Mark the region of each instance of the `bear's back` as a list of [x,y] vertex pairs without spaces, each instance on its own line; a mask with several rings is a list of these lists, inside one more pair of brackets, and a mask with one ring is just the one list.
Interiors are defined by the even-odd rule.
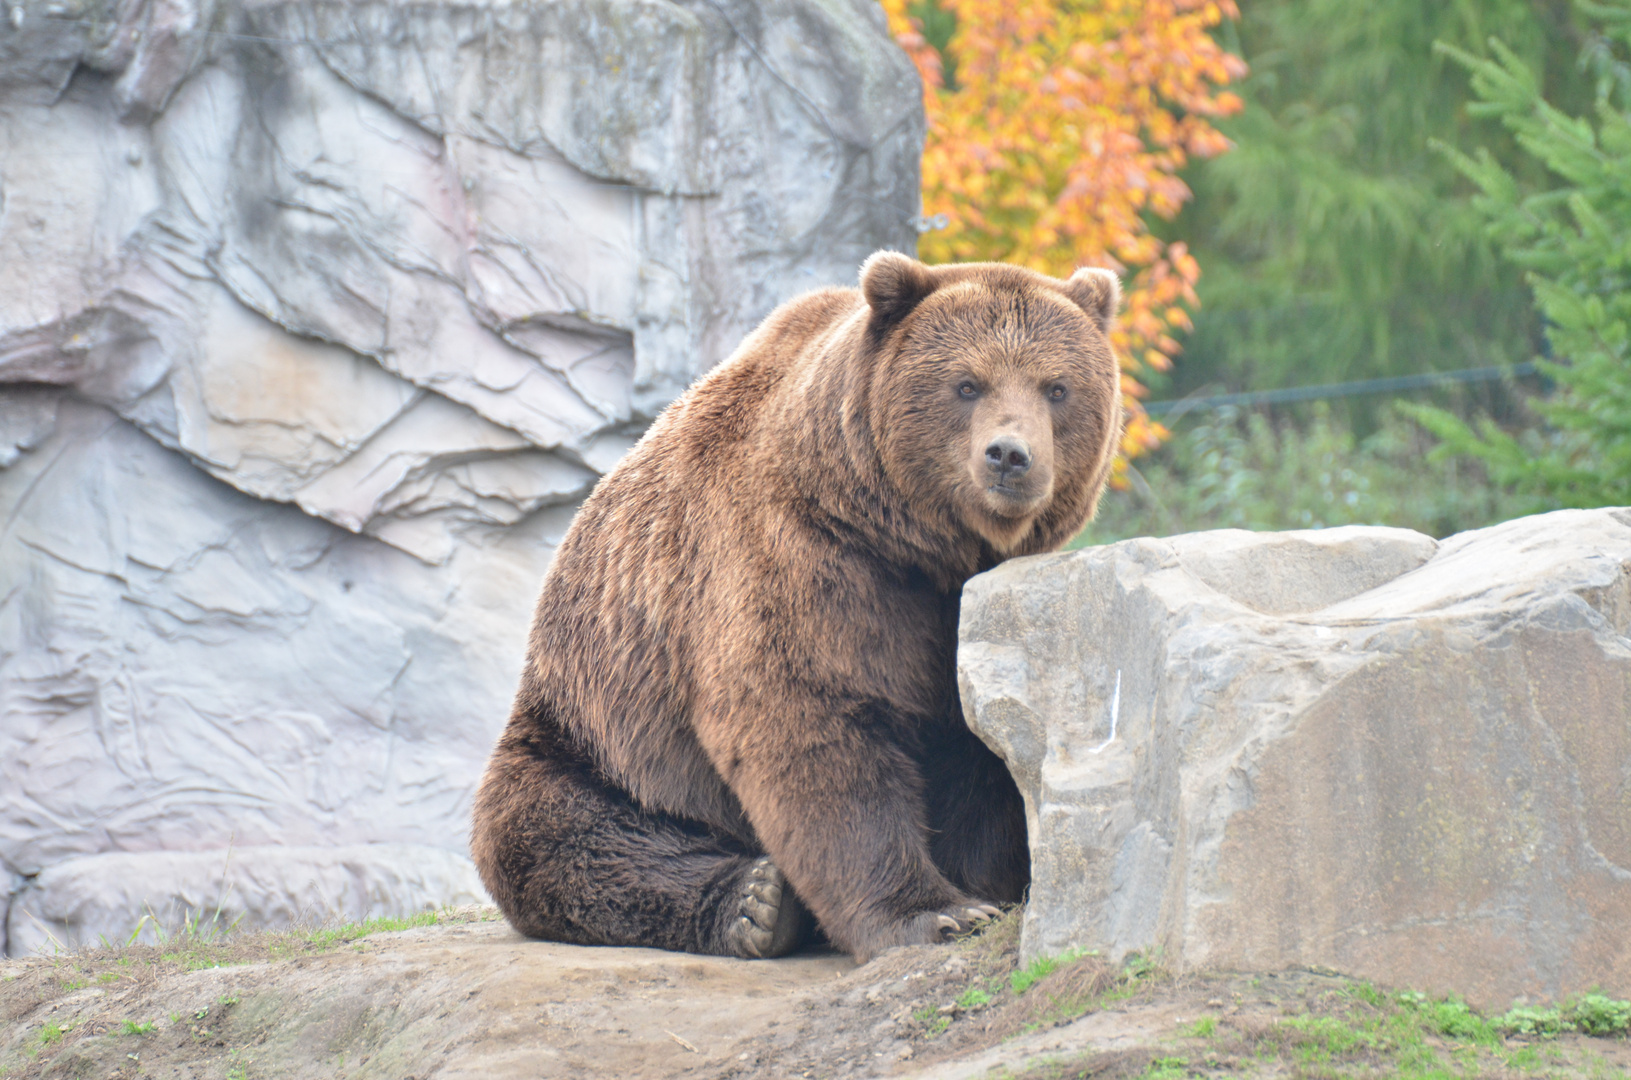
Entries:
[[776,464],[775,438],[784,433],[783,400],[789,384],[820,363],[865,303],[855,289],[824,289],[807,294],[777,310],[722,363],[668,407],[621,463],[599,483],[576,517],[550,568],[535,614],[521,698],[564,730],[643,803],[738,831],[747,829],[739,808],[697,742],[689,715],[697,702],[695,675],[716,640],[697,641],[698,629],[718,627],[736,589],[742,551],[762,538],[757,521],[767,507],[792,497]]

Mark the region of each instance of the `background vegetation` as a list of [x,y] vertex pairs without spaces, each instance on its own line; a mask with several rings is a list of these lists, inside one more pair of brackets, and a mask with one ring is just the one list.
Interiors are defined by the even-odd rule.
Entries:
[[1271,529],[1318,528],[1350,524],[1384,524],[1409,528],[1440,537],[1522,514],[1529,503],[1489,483],[1485,469],[1477,461],[1432,458],[1433,438],[1419,426],[1390,412],[1364,437],[1320,402],[1294,418],[1228,408],[1181,423],[1174,438],[1131,471],[1127,490],[1106,492],[1098,516],[1071,546],[1216,528]]
[[[1626,351],[1631,309],[1631,0],[1372,0],[1245,0],[1206,30],[1218,46],[1250,67],[1248,76],[1214,58],[1230,84],[1205,117],[1231,148],[1190,154],[1175,171],[1177,213],[1140,211],[1151,238],[1194,260],[1189,329],[1169,315],[1177,364],[1148,363],[1141,377],[1158,400],[1541,361],[1544,376],[1465,385],[1394,399],[1373,395],[1257,411],[1189,412],[1155,432],[1083,541],[1219,527],[1284,528],[1357,523],[1398,524],[1441,535],[1552,507],[1631,503],[1631,386]],[[910,9],[927,42],[951,60],[967,17],[954,0],[920,0]],[[928,244],[928,257],[971,257]]]
[[1517,55],[1495,42],[1495,59],[1482,60],[1447,45],[1439,49],[1471,71],[1481,113],[1497,118],[1515,134],[1527,157],[1542,162],[1561,184],[1549,190],[1530,191],[1486,149],[1473,157],[1452,151],[1452,161],[1481,189],[1477,204],[1507,257],[1527,270],[1558,362],[1541,362],[1542,369],[1557,383],[1557,393],[1534,406],[1541,424],[1514,437],[1485,416],[1474,429],[1449,412],[1418,407],[1410,413],[1446,441],[1441,453],[1462,454],[1487,464],[1495,483],[1520,495],[1534,507],[1611,505],[1631,502],[1631,376],[1627,353],[1631,330],[1631,65],[1624,59],[1631,47],[1631,6],[1582,4],[1580,8],[1600,21],[1601,33],[1588,41],[1582,65],[1595,79],[1595,101],[1590,115],[1574,119],[1547,102],[1533,70]]
[[1219,126],[1235,148],[1184,173],[1196,197],[1172,228],[1186,237],[1204,270],[1195,330],[1166,390],[1176,397],[1206,386],[1259,389],[1527,361],[1544,347],[1539,323],[1519,269],[1501,257],[1484,217],[1469,200],[1474,188],[1432,141],[1469,149],[1482,145],[1530,186],[1547,186],[1548,178],[1497,120],[1468,109],[1474,98],[1466,72],[1433,48],[1436,41],[1487,56],[1492,35],[1501,40],[1534,71],[1544,92],[1567,109],[1589,102],[1588,82],[1576,63],[1585,33],[1567,0],[1468,0],[1425,4],[1415,0],[1250,0],[1221,36],[1251,64],[1251,75],[1238,88],[1246,107]]

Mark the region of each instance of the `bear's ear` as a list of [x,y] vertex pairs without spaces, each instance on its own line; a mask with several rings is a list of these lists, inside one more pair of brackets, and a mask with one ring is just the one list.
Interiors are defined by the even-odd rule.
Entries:
[[1077,270],[1064,284],[1064,292],[1094,320],[1102,332],[1108,333],[1120,304],[1121,294],[1119,279],[1112,271],[1091,267],[1084,267]]
[[874,330],[881,332],[904,318],[936,288],[934,277],[923,264],[900,253],[886,250],[877,252],[866,260],[860,270],[860,287],[872,313],[871,323]]

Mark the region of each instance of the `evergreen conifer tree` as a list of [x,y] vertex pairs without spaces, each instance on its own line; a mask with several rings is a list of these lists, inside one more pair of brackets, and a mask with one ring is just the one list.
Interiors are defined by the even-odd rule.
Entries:
[[1590,95],[1573,62],[1580,43],[1568,0],[1480,0],[1476,3],[1426,3],[1416,0],[1250,0],[1229,44],[1243,55],[1253,73],[1239,88],[1247,108],[1217,125],[1236,147],[1186,172],[1196,199],[1165,232],[1189,243],[1204,271],[1198,287],[1201,304],[1169,390],[1182,394],[1211,385],[1240,390],[1502,364],[1528,359],[1539,343],[1539,326],[1519,273],[1499,259],[1466,195],[1469,187],[1449,161],[1427,149],[1431,138],[1462,144],[1482,141],[1521,178],[1537,172],[1496,125],[1468,112],[1465,76],[1432,47],[1440,39],[1478,53],[1492,34],[1505,40],[1556,101],[1582,104]]
[[1589,116],[1573,117],[1548,102],[1531,67],[1500,41],[1491,41],[1493,57],[1484,60],[1447,44],[1439,50],[1470,71],[1479,114],[1498,118],[1530,157],[1561,181],[1560,185],[1531,192],[1485,148],[1471,156],[1446,148],[1446,156],[1481,189],[1476,204],[1501,252],[1527,273],[1555,360],[1540,362],[1557,386],[1555,395],[1534,405],[1546,426],[1513,437],[1485,418],[1474,428],[1442,410],[1417,406],[1408,411],[1444,441],[1440,454],[1469,454],[1485,461],[1493,481],[1531,498],[1529,509],[1631,504],[1631,219],[1631,33],[1631,0],[1578,4],[1597,29],[1585,42],[1585,68],[1595,77],[1596,105]]

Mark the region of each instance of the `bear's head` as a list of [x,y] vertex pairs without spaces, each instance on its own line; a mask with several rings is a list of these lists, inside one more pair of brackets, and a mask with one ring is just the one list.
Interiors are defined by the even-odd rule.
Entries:
[[1004,263],[927,266],[896,252],[879,252],[862,267],[861,288],[868,305],[866,347],[872,358],[872,421],[883,468],[920,516],[940,516],[982,537],[1000,557],[1049,550],[1068,539],[1094,513],[1120,435],[1122,415],[1118,367],[1107,338],[1121,296],[1117,278],[1110,271],[1087,268],[1062,281]]

